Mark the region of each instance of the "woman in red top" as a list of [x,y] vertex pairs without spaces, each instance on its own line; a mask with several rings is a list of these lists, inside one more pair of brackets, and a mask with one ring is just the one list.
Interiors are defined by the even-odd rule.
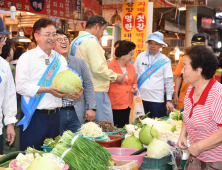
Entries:
[[115,53],[116,59],[114,59],[108,64],[108,68],[119,74],[123,74],[127,72],[128,72],[127,76],[125,77],[124,78],[124,82],[120,84],[116,82],[112,82],[110,83],[110,87],[108,93],[110,99],[113,112],[114,125],[118,127],[118,128],[122,128],[124,125],[129,123],[129,119],[130,109],[132,104],[133,98],[133,93],[134,95],[137,91],[137,85],[135,69],[133,65],[129,63],[133,57],[134,56],[133,51],[134,50],[136,46],[133,42],[127,41],[126,42],[125,40],[120,42],[119,46],[116,48]]
[[[184,81],[190,85],[184,100],[184,104],[183,123],[182,130],[178,142],[178,146],[182,149],[186,149],[190,152],[190,156],[187,161],[185,166],[185,170],[210,170],[215,169],[222,170],[222,85],[213,78],[215,72],[218,64],[217,60],[213,53],[213,51],[205,46],[193,46],[185,50],[185,55],[182,72],[183,74]],[[187,147],[187,136],[189,137],[189,141],[192,146]]]

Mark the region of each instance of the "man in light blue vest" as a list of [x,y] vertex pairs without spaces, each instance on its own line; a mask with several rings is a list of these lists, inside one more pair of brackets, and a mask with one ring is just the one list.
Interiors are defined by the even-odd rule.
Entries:
[[136,70],[139,92],[141,94],[143,102],[145,113],[150,112],[149,117],[162,117],[163,110],[165,106],[164,105],[164,86],[166,89],[167,102],[166,106],[168,111],[173,111],[172,96],[174,91],[173,84],[173,76],[170,59],[165,56],[164,54],[160,53],[160,47],[168,45],[163,42],[163,34],[157,31],[148,36],[149,38],[146,43],[148,43],[148,51],[143,52],[138,55],[134,65]]

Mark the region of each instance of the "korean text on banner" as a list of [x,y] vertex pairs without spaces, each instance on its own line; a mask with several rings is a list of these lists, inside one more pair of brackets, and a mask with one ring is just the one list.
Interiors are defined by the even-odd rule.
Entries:
[[148,5],[148,0],[143,0],[145,1],[131,1],[131,3],[127,3],[127,1],[124,1],[123,3],[122,22],[122,35],[121,39],[134,42],[136,45],[136,49],[134,50],[134,54],[135,54],[133,59],[135,60],[138,54],[144,51],[146,51],[146,45],[144,44],[146,40],[147,34],[147,25]]

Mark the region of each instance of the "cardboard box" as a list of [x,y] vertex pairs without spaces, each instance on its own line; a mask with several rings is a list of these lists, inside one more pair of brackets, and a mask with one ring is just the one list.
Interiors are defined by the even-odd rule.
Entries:
[[140,169],[138,167],[138,161],[136,160],[131,161],[129,160],[117,160],[113,159],[114,163],[115,161],[116,166],[108,168],[111,170],[116,170],[114,169],[119,170],[121,169],[122,170],[136,170]]

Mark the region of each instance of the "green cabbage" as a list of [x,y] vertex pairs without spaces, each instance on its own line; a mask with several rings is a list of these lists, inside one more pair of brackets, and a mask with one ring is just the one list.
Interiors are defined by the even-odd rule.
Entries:
[[147,156],[149,157],[160,158],[170,153],[170,151],[168,145],[163,141],[159,140],[155,138],[154,138],[150,144],[148,145],[147,150]]
[[82,85],[81,79],[80,79],[78,75],[75,74],[72,70],[68,69],[68,70],[63,71],[59,73],[53,78],[52,85],[53,86],[59,89],[61,93],[70,94],[70,93],[75,94],[76,90],[78,92],[80,92]]

